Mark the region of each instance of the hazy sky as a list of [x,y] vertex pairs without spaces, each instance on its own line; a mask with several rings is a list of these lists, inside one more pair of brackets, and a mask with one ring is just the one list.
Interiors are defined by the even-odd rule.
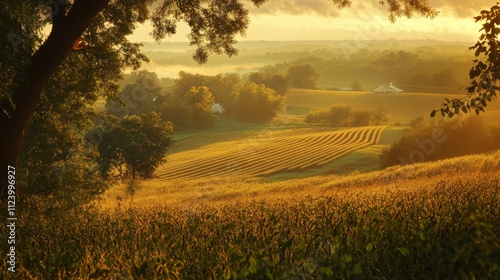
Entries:
[[[431,5],[440,12],[439,16],[432,20],[416,16],[409,20],[405,18],[400,18],[393,24],[388,21],[386,7],[378,4],[378,0],[354,0],[350,8],[338,10],[334,4],[326,0],[270,0],[260,8],[250,7],[251,22],[246,37],[239,40],[362,40],[395,38],[400,39],[432,39],[452,41],[476,41],[479,35],[478,31],[480,27],[473,19],[480,11],[493,5],[496,1],[476,0],[462,0],[456,1],[430,0]],[[140,27],[131,38],[135,41],[152,41],[149,35],[150,29],[149,24]],[[178,33],[164,41],[187,41],[187,28],[184,24],[178,27]]]

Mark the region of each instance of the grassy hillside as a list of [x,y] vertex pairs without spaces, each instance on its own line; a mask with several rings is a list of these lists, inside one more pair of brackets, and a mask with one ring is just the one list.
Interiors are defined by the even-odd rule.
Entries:
[[167,181],[155,179],[142,182],[137,186],[132,194],[129,187],[125,184],[116,186],[105,193],[103,203],[104,208],[111,209],[115,208],[118,204],[122,205],[148,208],[157,206],[190,207],[189,205],[203,205],[222,204],[263,199],[270,200],[311,197],[317,197],[327,194],[337,195],[341,193],[349,195],[359,191],[364,192],[368,189],[379,191],[384,191],[394,188],[399,190],[406,189],[434,188],[438,183],[459,180],[475,180],[482,177],[498,179],[500,170],[500,152],[487,155],[483,154],[461,157],[430,163],[423,163],[405,166],[401,167],[397,166],[381,170],[364,173],[354,172],[348,175],[340,175],[334,174],[308,177],[298,176],[297,180],[291,176],[275,177],[271,176],[267,181],[252,177],[230,176],[212,177],[190,180],[175,180]]

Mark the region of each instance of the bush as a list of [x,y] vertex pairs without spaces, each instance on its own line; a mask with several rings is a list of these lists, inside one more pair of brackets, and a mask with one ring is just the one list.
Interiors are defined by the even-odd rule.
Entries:
[[370,109],[354,109],[350,106],[342,104],[337,104],[330,107],[328,110],[312,111],[305,115],[304,121],[309,124],[315,123],[318,124],[329,124],[334,127],[338,126],[342,126],[346,127],[351,126],[359,126],[378,125],[388,121],[386,110],[380,109],[375,111]]
[[431,161],[469,154],[481,153],[500,148],[500,126],[496,125],[492,126],[487,125],[482,117],[471,116],[470,117],[448,121],[426,121],[422,118],[418,118],[409,123],[411,126],[401,139],[392,144],[389,148],[384,151],[381,157],[381,163],[383,167],[395,165],[404,165],[414,163]]
[[258,85],[254,83],[247,84],[241,89],[239,99],[236,108],[236,115],[240,120],[252,122],[264,122],[270,120],[277,115],[277,113],[283,110],[285,106],[285,102],[286,98],[278,94],[273,90],[263,85]]

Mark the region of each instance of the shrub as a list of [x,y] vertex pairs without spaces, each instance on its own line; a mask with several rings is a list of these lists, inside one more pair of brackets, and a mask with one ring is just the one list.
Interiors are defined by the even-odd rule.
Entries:
[[286,98],[278,94],[273,90],[263,85],[258,85],[254,83],[247,84],[241,89],[239,99],[236,108],[236,115],[240,120],[252,122],[264,122],[270,120],[277,115],[277,113],[283,110],[285,106],[285,102]]
[[375,111],[370,109],[354,109],[350,106],[342,104],[335,104],[327,110],[312,111],[305,115],[304,121],[309,124],[315,123],[318,124],[329,124],[334,127],[345,126],[343,127],[352,126],[356,127],[358,126],[379,125],[388,121],[387,115],[385,109],[380,109]]
[[487,125],[482,117],[471,116],[470,117],[448,121],[426,121],[422,118],[418,118],[409,123],[411,126],[401,139],[392,144],[389,148],[385,150],[381,156],[381,163],[383,167],[386,167],[399,164],[402,165],[413,163],[431,161],[469,154],[480,153],[500,148],[500,130],[498,125],[492,126]]

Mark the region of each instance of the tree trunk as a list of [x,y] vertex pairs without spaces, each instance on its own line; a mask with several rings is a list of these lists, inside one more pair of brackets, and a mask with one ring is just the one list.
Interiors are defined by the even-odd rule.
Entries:
[[3,170],[0,176],[2,179],[2,189],[0,195],[0,200],[5,201],[7,194],[7,166],[17,167],[21,145],[25,130],[29,120],[33,114],[34,108],[41,94],[43,88],[46,82],[66,57],[72,49],[73,44],[83,33],[89,26],[96,15],[108,4],[109,0],[81,0],[75,2],[67,14],[63,8],[59,9],[59,13],[53,16],[53,26],[50,34],[47,39],[34,54],[31,58],[31,63],[26,72],[25,79],[18,90],[13,94],[12,99],[15,108],[0,108],[7,113],[0,118],[0,130],[3,134],[0,138],[0,170]]

